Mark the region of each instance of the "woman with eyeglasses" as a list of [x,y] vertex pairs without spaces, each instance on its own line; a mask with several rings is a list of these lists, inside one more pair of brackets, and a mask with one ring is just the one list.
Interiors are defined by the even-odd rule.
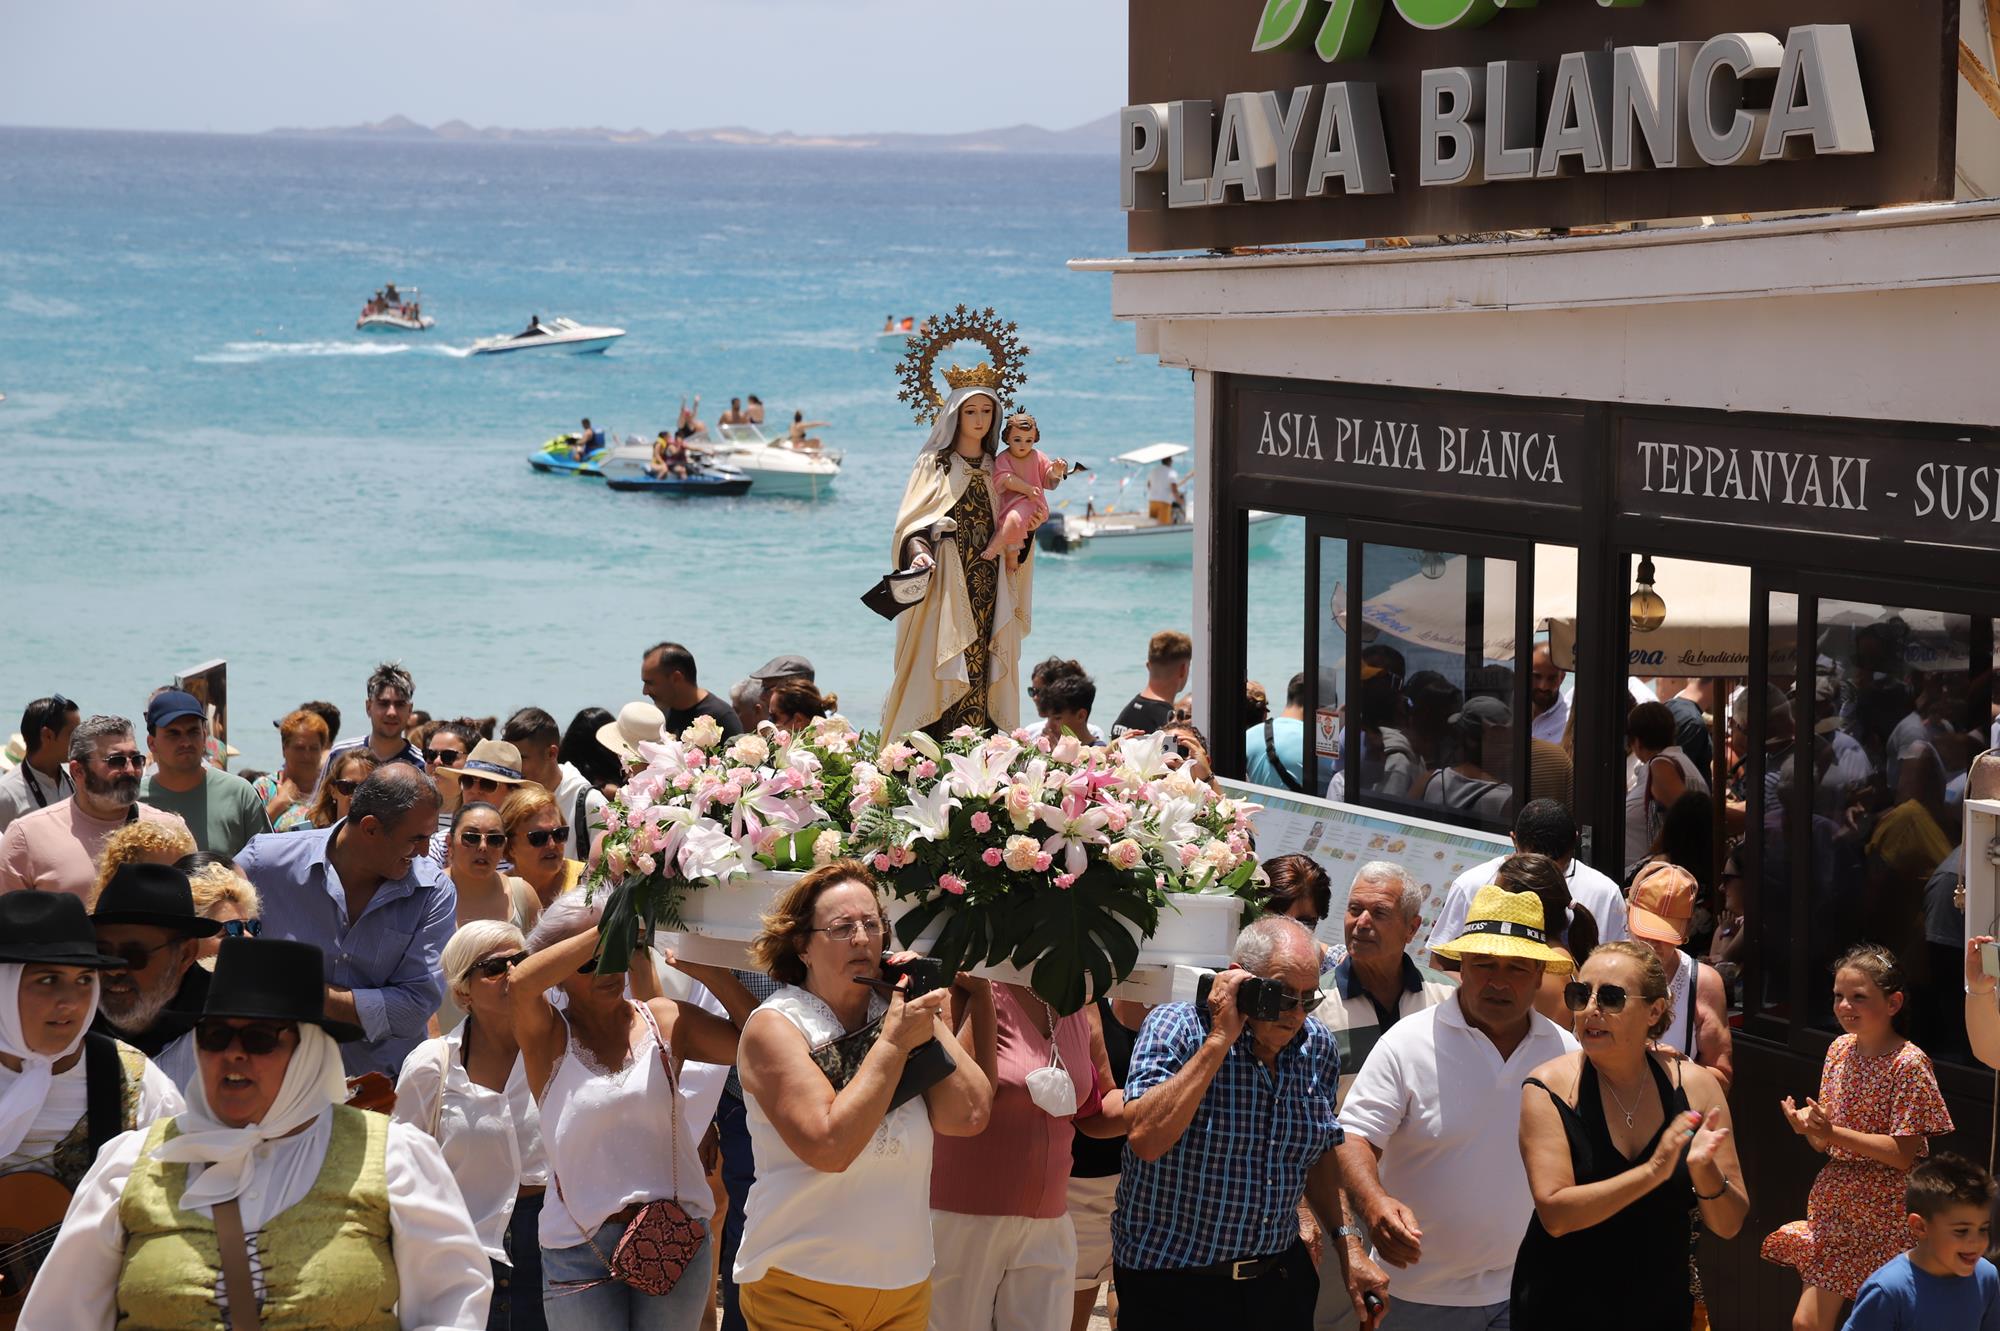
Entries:
[[[975,1136],[985,1128],[994,1100],[988,1076],[943,1020],[948,988],[907,997],[907,978],[891,984],[883,979],[887,915],[865,866],[838,860],[808,873],[776,897],[750,950],[753,963],[783,985],[745,1023],[739,1067],[756,1167],[734,1270],[743,1315],[753,1327],[845,1327],[855,1331],[923,1331],[929,1317],[933,1260],[931,1199],[934,1134]],[[972,1023],[995,1021],[989,994],[971,994]],[[909,1098],[897,1099],[905,1074],[911,1077]],[[940,1052],[956,1067],[943,1076]]]
[[[680,1087],[685,1060],[728,1065],[737,1059],[738,1026],[753,1006],[744,985],[727,970],[668,960],[707,987],[731,1015],[725,1020],[691,1003],[657,997],[650,947],[635,948],[630,975],[598,967],[599,926],[608,894],[568,893],[548,907],[529,939],[529,957],[512,973],[510,996],[517,1038],[542,1122],[550,1191],[539,1220],[546,1324],[556,1331],[695,1331],[711,1286],[714,1247],[708,1226],[715,1206],[697,1144],[707,1124],[689,1121]],[[637,1224],[652,1259],[671,1245],[675,1262],[646,1261],[646,1276],[660,1275],[671,1287],[652,1294],[611,1275],[610,1263],[629,1227]]]
[[522,931],[504,920],[483,919],[461,924],[442,950],[441,965],[449,996],[467,1017],[447,1034],[419,1044],[404,1063],[398,1080],[393,1118],[435,1138],[454,1177],[493,1270],[494,1294],[486,1325],[494,1331],[522,1331],[543,1327],[541,1262],[537,1231],[547,1173],[536,1108],[515,1034],[510,982],[514,968],[528,956]]
[[1535,1209],[1513,1270],[1511,1322],[1523,1328],[1597,1325],[1613,1307],[1623,1331],[1686,1331],[1694,1315],[1689,1238],[1689,1210],[1699,1205],[1701,1223],[1724,1240],[1736,1235],[1749,1205],[1721,1086],[1709,1070],[1687,1060],[1658,1054],[1650,1047],[1669,1021],[1668,978],[1656,955],[1642,944],[1617,940],[1595,948],[1564,990],[1581,1050],[1540,1065],[1523,1086],[1520,1145]]
[[204,918],[220,922],[223,927],[221,934],[196,939],[197,963],[212,971],[222,937],[257,937],[261,931],[261,904],[257,891],[229,856],[214,852],[195,852],[181,858],[173,865],[188,876],[196,912]]
[[380,760],[365,744],[342,752],[333,762],[308,813],[305,825],[319,830],[328,828],[347,817],[353,795],[360,785],[380,764]]
[[525,783],[508,796],[500,811],[508,856],[517,877],[531,889],[543,910],[578,885],[585,864],[567,857],[566,848],[569,831],[563,812],[553,795],[539,784]]
[[253,794],[263,800],[274,831],[289,831],[310,825],[311,796],[317,784],[330,738],[326,721],[315,712],[299,709],[287,714],[278,724],[281,738],[282,760],[279,772],[259,777],[253,784]]
[[243,1326],[231,1313],[253,1305],[263,1327],[387,1328],[477,1331],[486,1325],[491,1273],[460,1193],[436,1143],[414,1128],[343,1104],[347,1092],[338,1041],[363,1032],[324,1016],[323,958],[316,946],[287,940],[226,939],[195,1036],[198,1066],[185,1110],[111,1139],[84,1177],[20,1317],[23,1331],[111,1331],[116,1327]]

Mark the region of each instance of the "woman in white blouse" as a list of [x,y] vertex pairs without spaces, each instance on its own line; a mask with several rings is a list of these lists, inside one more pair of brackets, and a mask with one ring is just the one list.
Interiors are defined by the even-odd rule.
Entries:
[[401,1069],[393,1118],[426,1133],[440,1144],[492,1266],[495,1286],[488,1331],[532,1331],[543,1326],[541,1265],[536,1228],[546,1176],[537,1112],[519,1052],[509,994],[513,968],[527,957],[521,930],[504,920],[478,920],[461,926],[442,949],[441,969],[451,999],[468,1016],[447,1034],[416,1046]]
[[361,1031],[323,1016],[322,954],[309,943],[225,938],[196,1036],[198,1069],[186,1112],[112,1139],[85,1176],[20,1319],[22,1331],[110,1331],[117,1327],[230,1326],[229,1303],[248,1286],[264,1331],[376,1331],[481,1331],[487,1319],[491,1272],[456,1184],[435,1142],[407,1126],[345,1105],[346,1084],[336,1037],[359,1038]]

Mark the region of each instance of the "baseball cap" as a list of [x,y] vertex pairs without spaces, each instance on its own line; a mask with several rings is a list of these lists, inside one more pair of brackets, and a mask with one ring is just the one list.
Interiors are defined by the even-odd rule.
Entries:
[[786,654],[775,657],[751,673],[750,678],[762,682],[797,677],[816,682],[815,670],[809,660],[802,656],[794,654]]
[[1685,869],[1660,861],[1643,868],[1632,883],[1628,899],[1628,932],[1635,937],[1679,945],[1686,942],[1698,891],[1696,880]]
[[189,716],[206,718],[206,709],[191,693],[176,689],[166,689],[154,696],[148,704],[145,715],[146,724],[149,731],[157,729],[172,722]]

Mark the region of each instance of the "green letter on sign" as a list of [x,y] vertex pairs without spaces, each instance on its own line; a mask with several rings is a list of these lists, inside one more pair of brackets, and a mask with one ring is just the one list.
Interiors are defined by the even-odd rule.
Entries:
[[1498,7],[1494,0],[1395,0],[1397,9],[1408,22],[1421,29],[1433,30],[1477,27],[1487,22],[1497,13]]
[[[1301,49],[1318,18],[1317,34],[1311,45],[1323,61],[1334,62],[1364,58],[1372,48],[1385,0],[1266,0],[1253,45],[1253,52]],[[1392,0],[1396,9],[1412,26],[1428,30],[1478,27],[1491,20],[1502,9],[1535,8],[1539,0]],[[1596,0],[1601,7],[1623,8],[1641,5],[1645,0]]]
[[1252,52],[1260,52],[1282,49],[1300,49],[1304,44],[1314,12],[1325,8],[1326,0],[1266,0],[1263,15],[1258,26]]

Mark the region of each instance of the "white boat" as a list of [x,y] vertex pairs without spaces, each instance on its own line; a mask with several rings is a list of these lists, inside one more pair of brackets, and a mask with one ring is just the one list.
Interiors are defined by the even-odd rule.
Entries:
[[877,350],[894,352],[900,354],[906,351],[916,342],[916,335],[913,331],[900,330],[884,330],[875,334],[875,345]]
[[[689,449],[744,473],[754,481],[753,495],[810,500],[829,494],[839,474],[844,454],[836,450],[802,451],[789,447],[783,439],[772,439],[757,425],[715,426],[715,435],[688,439]],[[607,479],[624,478],[643,471],[651,464],[652,444],[630,436],[599,463]]]
[[[1039,548],[1051,553],[1095,560],[1147,560],[1191,562],[1194,548],[1193,495],[1189,495],[1183,506],[1189,521],[1157,523],[1146,510],[1123,511],[1111,509],[1081,513],[1058,508],[1034,534]],[[1181,456],[1189,451],[1187,444],[1155,443],[1134,449],[1111,459],[1134,469],[1131,480],[1138,483],[1143,494],[1143,473],[1138,470]],[[1252,512],[1249,518],[1249,547],[1252,552],[1268,549],[1277,536],[1283,514]]]
[[372,308],[376,303],[372,300],[366,303],[356,323],[357,330],[373,332],[415,332],[428,330],[434,326],[435,320],[421,312],[421,293],[415,288],[396,288],[392,282],[388,288],[396,291],[396,300],[386,302],[379,308]]
[[584,325],[563,316],[545,322],[538,319],[520,333],[478,339],[469,350],[471,355],[490,355],[542,349],[578,354],[601,353],[626,332],[622,328]]

